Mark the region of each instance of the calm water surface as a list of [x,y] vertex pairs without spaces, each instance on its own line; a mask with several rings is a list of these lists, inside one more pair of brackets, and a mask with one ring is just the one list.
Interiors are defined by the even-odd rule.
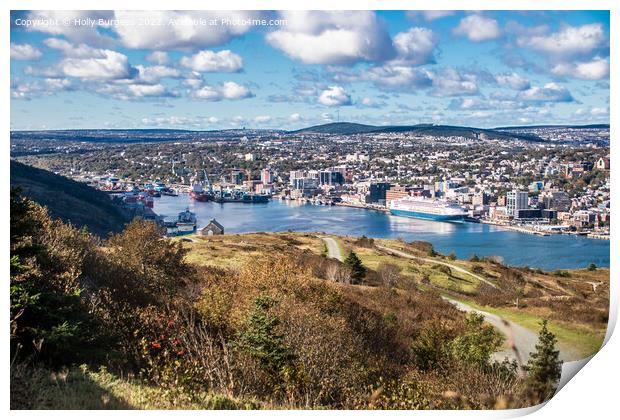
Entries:
[[363,236],[396,239],[429,241],[441,253],[455,252],[458,258],[466,259],[475,254],[482,256],[498,255],[504,258],[506,264],[517,266],[527,265],[548,270],[563,268],[583,268],[592,263],[602,267],[609,267],[610,257],[610,241],[565,235],[553,235],[544,237],[505,230],[494,226],[472,223],[450,223],[420,220],[394,216],[370,210],[336,206],[320,206],[275,200],[262,204],[227,203],[223,204],[195,202],[184,194],[177,197],[164,196],[155,200],[154,211],[170,220],[175,220],[178,213],[188,208],[197,215],[199,228],[206,225],[213,217],[224,226],[226,233],[277,232],[290,230],[308,232],[326,232],[340,235]]

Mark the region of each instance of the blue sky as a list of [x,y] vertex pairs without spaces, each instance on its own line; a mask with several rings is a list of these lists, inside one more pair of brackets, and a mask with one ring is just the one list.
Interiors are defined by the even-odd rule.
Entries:
[[374,124],[406,124],[429,123],[491,127],[503,125],[609,123],[609,13],[604,11],[568,11],[408,12],[404,11],[306,12],[196,12],[24,11],[11,14],[11,129],[120,128],[159,128],[214,129],[248,127],[290,129],[340,120]]

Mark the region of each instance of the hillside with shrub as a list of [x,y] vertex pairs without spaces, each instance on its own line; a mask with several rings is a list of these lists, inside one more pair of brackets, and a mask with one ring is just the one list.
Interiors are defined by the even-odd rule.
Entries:
[[[11,198],[11,409],[168,408],[209,409],[329,408],[334,409],[494,409],[524,407],[544,401],[552,395],[557,380],[540,374],[546,368],[555,373],[559,367],[557,357],[547,357],[544,366],[520,367],[515,363],[495,361],[492,355],[501,348],[506,339],[479,315],[462,313],[442,297],[439,286],[447,274],[431,267],[419,273],[424,283],[409,273],[411,266],[376,250],[373,239],[340,239],[350,258],[349,264],[326,258],[322,241],[316,235],[295,233],[232,235],[208,238],[162,239],[154,224],[136,219],[121,232],[104,241],[52,218],[46,209],[13,192]],[[554,356],[554,335],[547,332],[544,354]],[[428,253],[428,244],[412,244],[417,249]]]
[[53,173],[48,171],[30,166],[11,160],[10,165],[10,186],[20,188],[23,195],[28,197],[46,207],[52,217],[61,219],[79,228],[85,227],[92,232],[102,237],[106,237],[109,232],[119,232],[131,219],[130,215],[117,203],[110,199],[109,195],[87,185]]

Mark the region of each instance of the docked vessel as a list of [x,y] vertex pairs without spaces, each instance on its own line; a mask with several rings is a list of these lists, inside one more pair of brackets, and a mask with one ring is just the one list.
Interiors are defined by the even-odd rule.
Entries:
[[256,194],[248,193],[249,194],[244,194],[242,197],[242,202],[247,203],[267,203],[269,199],[269,196],[260,194]]
[[202,185],[198,184],[193,184],[192,189],[189,194],[192,199],[196,201],[203,202],[207,202],[211,198],[209,194],[203,190]]
[[403,198],[391,201],[389,207],[390,213],[394,215],[422,219],[440,221],[463,221],[467,213],[457,204],[442,200],[430,199],[419,197],[405,197]]
[[176,234],[181,235],[195,233],[196,231],[197,222],[196,215],[187,208],[185,211],[179,213],[176,223]]

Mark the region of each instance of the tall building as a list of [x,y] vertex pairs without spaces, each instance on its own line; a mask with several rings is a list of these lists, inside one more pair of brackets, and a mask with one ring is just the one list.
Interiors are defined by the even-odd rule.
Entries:
[[569,210],[571,206],[571,201],[569,196],[566,192],[562,191],[558,191],[546,195],[543,199],[543,204],[544,208],[549,209],[553,209],[559,211],[564,212]]
[[290,185],[294,185],[296,179],[300,179],[305,177],[306,175],[305,171],[298,170],[296,171],[290,171],[289,180]]
[[271,184],[273,181],[273,174],[271,170],[272,169],[266,168],[261,171],[261,182],[264,184]]
[[319,172],[319,181],[320,185],[342,185],[344,182],[344,177],[341,171],[331,170],[323,170]]
[[506,200],[506,211],[509,216],[516,217],[518,210],[527,209],[528,207],[528,192],[514,190],[507,193]]
[[390,188],[390,183],[384,182],[379,182],[377,183],[371,183],[369,187],[369,202],[374,203],[385,204],[386,197],[386,193]]

